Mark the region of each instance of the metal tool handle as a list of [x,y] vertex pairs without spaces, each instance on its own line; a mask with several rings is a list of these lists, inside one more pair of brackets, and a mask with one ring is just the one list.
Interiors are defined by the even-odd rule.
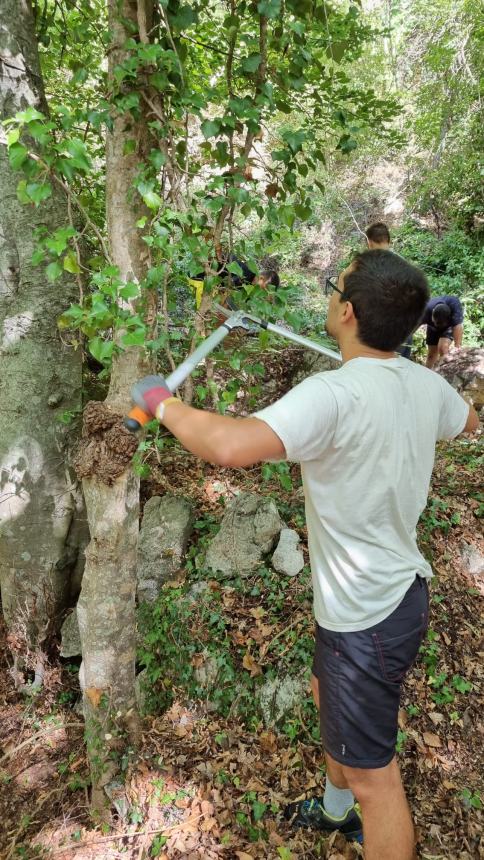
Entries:
[[[216,347],[230,332],[233,328],[237,327],[240,314],[238,311],[204,340],[198,346],[173,372],[166,377],[165,382],[170,391],[174,392],[191,374],[202,360],[213,351]],[[152,416],[144,412],[139,407],[135,406],[124,419],[124,426],[131,432],[136,433],[147,423],[152,420]]]
[[[201,361],[208,356],[231,331],[237,328],[251,329],[253,324],[272,333],[341,362],[341,354],[303,336],[297,334],[280,326],[270,323],[242,310],[231,312],[222,306],[214,305],[217,311],[227,317],[224,323],[203,341],[199,345],[165,380],[167,386],[172,393],[191,375]],[[145,413],[138,407],[134,407],[124,421],[126,428],[132,432],[138,432],[144,424],[151,420],[152,416]]]
[[[250,328],[248,323],[251,322],[261,328],[314,351],[327,356],[341,363],[342,358],[340,353],[283,327],[266,321],[250,313],[240,310],[226,321],[228,322],[239,314],[246,323],[243,327]],[[217,304],[215,308],[218,312],[228,316],[230,312],[222,306]]]
[[173,392],[189,377],[203,359],[212,352],[218,345],[231,331],[231,327],[224,323],[203,341],[199,345],[173,372],[166,377],[166,383],[168,388]]

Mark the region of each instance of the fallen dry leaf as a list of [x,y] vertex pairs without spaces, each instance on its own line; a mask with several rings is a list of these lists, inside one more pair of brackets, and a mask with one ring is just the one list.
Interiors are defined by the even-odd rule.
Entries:
[[254,677],[262,674],[262,668],[257,663],[249,652],[246,652],[243,658],[243,664],[244,668],[250,671],[251,676]]
[[423,732],[423,739],[426,745],[430,747],[437,748],[442,746],[442,743],[438,735],[428,732]]

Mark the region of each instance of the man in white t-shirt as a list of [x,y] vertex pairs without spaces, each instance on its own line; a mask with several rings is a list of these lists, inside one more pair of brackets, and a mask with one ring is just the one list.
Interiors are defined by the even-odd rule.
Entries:
[[248,418],[236,419],[195,409],[173,398],[162,377],[148,377],[133,388],[133,399],[145,411],[156,416],[194,455],[226,467],[245,467],[264,460],[286,459],[301,462],[313,582],[316,641],[312,686],[320,714],[327,775],[324,795],[288,805],[285,816],[296,825],[343,832],[348,838],[361,839],[362,824],[353,799],[361,805],[366,860],[411,860],[414,856],[414,830],[395,755],[400,686],[417,653],[427,625],[430,567],[416,545],[416,525],[427,499],[436,441],[478,429],[477,414],[441,376],[396,355],[394,351],[421,319],[429,295],[424,275],[397,255],[380,249],[360,253],[349,268],[340,275],[329,304],[326,330],[337,339],[344,360],[341,369],[312,375],[271,406]]

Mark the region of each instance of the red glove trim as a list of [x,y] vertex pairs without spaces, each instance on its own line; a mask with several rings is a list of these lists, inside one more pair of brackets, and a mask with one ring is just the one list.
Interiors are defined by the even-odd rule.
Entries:
[[163,387],[157,387],[147,390],[149,391],[143,393],[143,398],[151,414],[155,416],[158,405],[168,398],[173,396],[172,392],[168,389]]

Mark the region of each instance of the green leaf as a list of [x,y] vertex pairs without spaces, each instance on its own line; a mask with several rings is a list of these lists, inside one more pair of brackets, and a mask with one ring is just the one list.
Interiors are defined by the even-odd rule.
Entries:
[[50,197],[52,193],[52,185],[48,182],[43,183],[27,183],[26,188],[26,192],[31,201],[37,206],[44,200]]
[[183,6],[178,6],[176,15],[170,15],[170,22],[179,30],[185,30],[198,21],[198,13],[196,9],[188,5]]
[[64,152],[68,154],[72,165],[82,172],[88,172],[91,168],[91,162],[88,156],[85,143],[80,138],[74,138],[65,142]]
[[128,300],[137,297],[139,294],[139,287],[136,283],[132,282],[128,282],[119,290],[119,294],[123,299]]
[[114,348],[114,343],[111,341],[104,341],[100,336],[95,336],[88,341],[88,347],[90,352],[97,361],[104,363],[112,356]]
[[257,6],[257,9],[260,15],[264,16],[270,19],[272,18],[276,18],[279,16],[281,9],[281,0],[260,0]]
[[149,160],[158,172],[166,162],[166,156],[158,149],[152,149],[149,155]]
[[59,262],[55,261],[49,264],[46,268],[46,273],[47,277],[50,282],[54,282],[62,273],[63,269]]
[[18,200],[23,204],[27,204],[31,202],[26,192],[26,187],[27,183],[26,180],[21,180],[18,184],[16,191]]
[[14,170],[18,170],[24,163],[28,156],[28,151],[26,147],[21,144],[16,142],[11,145],[8,152],[11,166]]
[[162,204],[162,199],[157,193],[152,190],[147,190],[142,196],[145,204],[149,209],[155,210],[159,208]]
[[252,805],[252,810],[254,822],[258,822],[265,814],[268,805],[257,800],[255,800]]
[[81,272],[81,269],[74,253],[71,249],[65,256],[63,260],[63,266],[66,271],[73,274],[77,274]]
[[248,73],[254,73],[259,67],[262,58],[260,53],[251,53],[248,57],[244,58],[241,65],[243,70]]
[[279,207],[277,214],[280,221],[288,227],[292,228],[296,216],[292,208],[292,207],[285,205]]
[[278,110],[285,114],[290,114],[292,110],[292,109],[291,105],[286,102],[281,100],[282,99],[275,100],[275,104]]
[[227,271],[228,271],[232,274],[236,275],[239,277],[243,277],[244,273],[240,265],[235,261],[233,261],[226,266]]
[[24,123],[26,124],[34,120],[40,120],[44,119],[44,115],[36,109],[32,107],[29,107],[24,111],[17,113],[15,118],[17,122]]
[[88,77],[88,70],[83,67],[76,69],[72,75],[70,83],[75,85],[84,83]]
[[15,128],[10,130],[7,134],[7,146],[10,147],[19,140],[20,133],[20,129],[19,128]]
[[32,254],[31,258],[31,262],[33,266],[37,266],[45,260],[45,250],[41,247],[37,247]]
[[146,328],[140,328],[130,332],[128,332],[122,336],[121,341],[124,346],[141,346],[144,344],[146,336]]
[[349,43],[346,41],[335,41],[330,43],[326,51],[326,55],[337,63],[339,63],[343,58],[345,53],[349,46]]
[[285,149],[280,149],[272,151],[271,156],[274,161],[280,161],[286,164],[291,160],[291,155],[289,151]]
[[135,152],[136,148],[136,140],[132,139],[129,139],[124,142],[123,149],[123,155],[126,156]]
[[296,204],[294,207],[295,215],[302,221],[307,221],[312,213],[311,207],[307,205],[301,204]]
[[68,227],[56,230],[54,234],[46,239],[44,243],[46,248],[52,253],[60,256],[67,246],[68,240],[77,234],[74,228]]
[[201,130],[203,135],[207,140],[218,135],[220,130],[220,119],[215,119],[213,120],[205,120],[201,125]]
[[341,109],[338,109],[334,111],[333,116],[336,121],[342,126],[346,126],[346,117],[344,113]]
[[340,151],[346,154],[357,148],[358,144],[356,140],[348,135],[343,135],[340,139],[338,143],[336,148],[342,150]]
[[302,129],[295,131],[290,131],[284,132],[282,136],[288,146],[294,154],[301,150],[303,144],[307,137],[307,133]]
[[81,324],[85,316],[83,309],[78,305],[72,305],[59,317],[57,325],[61,329],[74,328]]
[[146,216],[142,216],[141,218],[137,220],[136,225],[138,228],[142,228],[146,225],[147,221],[147,217]]

